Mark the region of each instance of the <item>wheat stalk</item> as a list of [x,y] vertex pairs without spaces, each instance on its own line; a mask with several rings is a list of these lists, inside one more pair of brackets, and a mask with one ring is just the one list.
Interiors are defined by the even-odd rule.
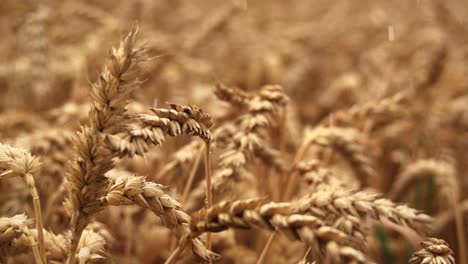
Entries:
[[197,140],[193,140],[176,151],[172,156],[171,160],[164,164],[163,168],[158,172],[158,176],[155,178],[159,181],[172,180],[176,177],[181,175],[185,175],[188,171],[187,170],[187,164],[193,164],[198,162],[194,162],[199,159],[201,151],[200,150],[203,146],[202,142]]

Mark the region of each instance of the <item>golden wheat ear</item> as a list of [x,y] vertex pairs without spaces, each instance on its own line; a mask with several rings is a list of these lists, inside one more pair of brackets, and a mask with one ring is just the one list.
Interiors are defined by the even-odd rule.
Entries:
[[253,229],[265,229],[271,231],[278,231],[285,235],[292,240],[300,241],[311,247],[317,258],[327,260],[331,263],[343,263],[349,260],[355,263],[368,263],[367,257],[359,251],[351,247],[346,245],[350,240],[348,236],[340,231],[326,225],[323,221],[316,217],[303,214],[295,214],[294,203],[269,203],[263,204],[258,199],[242,200],[232,202],[224,201],[217,204],[208,209],[201,210],[192,218],[191,225],[191,229],[195,236],[205,232],[220,232],[230,228]]
[[449,246],[444,240],[435,238],[427,238],[425,241],[421,242],[422,249],[414,253],[412,257],[409,262],[411,264],[439,263],[444,264],[456,264],[453,251],[449,247]]
[[71,216],[71,228],[72,234],[68,264],[74,264],[81,235],[93,216],[103,208],[98,199],[105,195],[109,185],[105,173],[113,168],[113,159],[119,155],[110,151],[107,143],[104,139],[108,135],[115,134],[126,130],[126,121],[127,117],[126,108],[129,93],[141,83],[138,79],[138,72],[140,64],[146,56],[147,49],[141,46],[136,45],[136,39],[138,28],[136,24],[127,36],[121,40],[118,48],[112,48],[108,59],[101,73],[98,81],[92,84],[91,95],[92,105],[89,111],[89,125],[81,127],[80,131],[74,141],[74,145],[76,153],[75,159],[70,162],[67,170],[68,188],[69,195],[65,203],[65,207]]
[[[45,252],[44,237],[42,214],[40,198],[36,187],[36,183],[33,174],[39,169],[40,165],[39,159],[23,149],[15,148],[8,145],[0,144],[0,166],[7,170],[0,175],[0,178],[9,175],[18,175],[24,178],[32,197],[34,207],[36,227],[38,232],[38,246],[41,259],[41,262],[46,263],[47,261]],[[26,228],[25,231],[29,231]]]

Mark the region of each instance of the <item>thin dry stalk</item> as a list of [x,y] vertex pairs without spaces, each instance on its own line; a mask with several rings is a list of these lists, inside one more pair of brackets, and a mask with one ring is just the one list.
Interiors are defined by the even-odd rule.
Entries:
[[[197,159],[201,158],[204,152],[202,149],[203,148],[203,142],[197,140],[193,140],[176,151],[172,156],[171,160],[164,164],[163,168],[157,173],[156,179],[160,182],[170,181],[172,182],[174,178],[187,173],[189,174],[189,179],[192,172],[194,166],[193,165],[196,164]],[[188,172],[187,170],[187,164],[193,164]]]
[[[438,214],[434,217],[434,222],[431,226],[431,230],[435,233],[433,234],[438,234],[448,225],[453,221],[455,217],[454,210],[453,211],[452,208]],[[468,200],[464,200],[458,204],[458,211],[463,215],[467,213],[468,211]]]
[[[206,191],[206,208],[208,211],[211,207],[213,203],[212,193],[211,176],[211,170],[210,151],[211,151],[210,147],[210,143],[208,140],[205,145],[205,171]],[[211,249],[212,245],[212,238],[211,233],[208,232],[207,234],[206,247],[209,251]]]
[[196,155],[196,157],[193,163],[185,186],[184,189],[181,201],[182,203],[183,205],[187,199],[190,192],[191,187],[197,171],[202,156],[205,151],[204,148],[207,146],[203,147],[202,147]]
[[257,260],[256,264],[260,264],[264,263],[265,259],[272,244],[276,236],[277,232],[276,231],[271,234],[270,235],[260,255]]

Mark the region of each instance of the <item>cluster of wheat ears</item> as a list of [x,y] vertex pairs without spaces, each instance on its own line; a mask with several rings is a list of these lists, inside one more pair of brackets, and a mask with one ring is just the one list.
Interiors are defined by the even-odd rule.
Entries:
[[[463,73],[445,74],[463,63],[468,66],[466,44],[464,49],[430,25],[414,37],[410,21],[402,32],[413,45],[378,44],[353,64],[351,55],[323,55],[337,63],[356,65],[356,70],[336,77],[336,70],[315,61],[298,59],[309,50],[298,44],[311,42],[302,34],[304,27],[289,28],[283,38],[247,66],[235,58],[219,54],[220,64],[208,64],[188,57],[212,35],[242,27],[241,19],[234,20],[246,7],[224,5],[202,21],[198,29],[180,44],[178,56],[159,57],[157,53],[171,45],[161,38],[155,47],[137,39],[146,33],[136,23],[110,51],[93,82],[78,81],[68,89],[70,76],[84,74],[86,56],[75,56],[67,71],[50,62],[44,32],[51,10],[33,9],[20,31],[31,40],[22,48],[27,56],[18,60],[18,81],[12,84],[8,69],[0,68],[0,93],[10,101],[0,108],[0,263],[258,263],[386,263],[439,264],[468,263],[464,214],[467,210],[464,175],[468,145],[468,81],[450,90],[434,89],[440,83],[452,84],[462,79]],[[116,32],[119,26],[114,17],[78,1],[74,12],[108,26],[109,32]],[[439,18],[437,29],[449,28],[456,32],[466,32],[451,21],[447,7],[438,1],[427,9]],[[203,81],[183,74],[205,76],[207,72],[231,63],[238,65],[238,71]],[[185,104],[168,103],[166,107],[145,103],[155,94],[164,99],[182,97],[170,89],[182,91]],[[371,11],[375,24],[355,22],[371,31],[387,21],[379,10],[366,6]],[[336,44],[336,35],[323,30],[323,42],[357,52],[345,43]],[[326,14],[346,16],[351,7],[341,1],[339,7],[327,9]],[[158,93],[146,88],[149,83],[167,86]],[[352,35],[348,40],[359,46],[360,36]],[[377,89],[367,94],[358,89],[371,86]],[[325,85],[328,89],[306,89],[315,85]],[[465,54],[464,62],[455,58],[458,54]],[[54,86],[69,91],[61,95]],[[330,20],[324,15],[319,24]],[[289,12],[300,16],[300,9]],[[387,51],[397,59],[388,59]],[[48,38],[67,39],[61,35]],[[316,46],[321,52],[327,48]],[[301,89],[290,86],[307,86]]]

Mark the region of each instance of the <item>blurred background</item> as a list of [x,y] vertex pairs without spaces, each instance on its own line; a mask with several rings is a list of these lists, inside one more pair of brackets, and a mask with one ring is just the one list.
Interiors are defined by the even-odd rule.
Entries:
[[[280,0],[194,1],[170,0],[46,0],[42,1],[0,0],[0,140],[7,141],[43,128],[76,128],[77,120],[86,120],[89,82],[96,79],[111,47],[137,21],[140,27],[140,41],[151,47],[153,59],[145,65],[142,88],[133,92],[134,101],[146,106],[163,105],[167,102],[196,104],[218,121],[228,119],[234,114],[214,94],[215,84],[221,83],[251,92],[266,84],[281,84],[291,99],[288,109],[288,146],[290,150],[297,146],[304,127],[316,124],[335,111],[388,97],[398,92],[407,93],[408,99],[404,107],[408,115],[375,134],[380,176],[371,183],[371,188],[384,193],[388,192],[401,169],[415,160],[429,158],[450,158],[457,170],[457,183],[461,191],[459,200],[462,210],[468,210],[467,194],[462,191],[467,188],[468,152],[468,3],[464,0],[348,1],[303,0],[289,1]],[[422,180],[402,201],[433,216],[440,216],[434,236],[447,240],[454,251],[458,252],[455,228],[447,206],[435,203],[434,182]],[[403,263],[412,252],[396,233],[376,231],[376,239],[388,244],[389,248],[376,246],[375,255],[382,263]],[[147,174],[165,162],[181,144],[170,141],[163,152],[154,154],[160,159],[150,166],[127,165]],[[158,263],[150,249],[139,249],[134,244],[126,246],[133,258],[146,263]],[[0,203],[1,215],[25,209]],[[67,223],[66,216],[58,214],[52,221]],[[242,263],[234,258],[225,257],[226,263]],[[52,186],[58,186],[61,181],[54,179]],[[108,224],[113,229],[118,221]],[[62,165],[62,157],[54,161]]]

